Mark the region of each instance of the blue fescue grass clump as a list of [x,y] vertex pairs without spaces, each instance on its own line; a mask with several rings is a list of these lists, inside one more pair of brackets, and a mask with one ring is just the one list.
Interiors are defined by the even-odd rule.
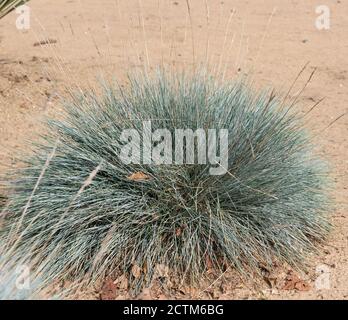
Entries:
[[[325,166],[317,157],[302,123],[300,114],[291,106],[269,92],[254,93],[247,82],[240,80],[230,83],[220,84],[205,74],[190,76],[160,73],[154,77],[130,77],[128,86],[104,85],[102,91],[74,95],[66,105],[64,116],[59,120],[49,120],[49,130],[44,136],[44,142],[37,145],[34,155],[23,160],[24,166],[15,176],[9,186],[9,199],[1,233],[5,264],[28,263],[42,281],[42,288],[63,280],[86,284],[93,283],[116,271],[124,273],[128,277],[131,291],[135,293],[150,283],[158,264],[164,264],[186,281],[197,281],[210,269],[222,272],[230,265],[244,275],[257,273],[261,266],[270,266],[276,260],[300,267],[304,259],[325,237],[329,231]],[[209,174],[210,164],[163,165],[143,164],[124,164],[119,157],[122,144],[119,139],[123,129],[132,128],[141,131],[144,120],[152,120],[152,129],[167,128],[172,132],[176,128],[224,128],[229,130],[228,173],[215,176]],[[143,179],[130,178],[138,173]]]

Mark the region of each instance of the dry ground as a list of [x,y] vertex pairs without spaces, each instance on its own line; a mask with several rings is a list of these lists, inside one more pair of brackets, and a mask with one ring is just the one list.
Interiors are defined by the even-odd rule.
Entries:
[[[257,86],[273,86],[278,90],[286,91],[304,65],[309,62],[290,95],[295,95],[304,84],[315,67],[317,71],[301,97],[301,108],[305,111],[322,98],[326,99],[308,115],[308,124],[312,129],[324,155],[331,163],[336,186],[333,194],[337,205],[332,217],[335,227],[328,244],[321,255],[309,257],[309,273],[299,275],[304,284],[282,270],[273,277],[269,274],[261,289],[254,289],[246,284],[224,281],[224,288],[202,296],[215,298],[318,299],[348,299],[348,227],[347,204],[348,168],[348,116],[341,118],[328,128],[332,121],[348,111],[348,1],[285,0],[241,1],[226,0],[222,1],[208,0],[208,16],[204,0],[190,0],[190,18],[185,0],[159,0],[142,1],[134,0],[83,0],[31,0],[29,4],[31,11],[31,26],[29,30],[17,30],[15,26],[16,13],[12,12],[0,22],[0,171],[5,172],[6,166],[14,164],[14,151],[21,152],[27,150],[27,142],[39,132],[42,117],[59,112],[58,95],[64,93],[65,85],[94,83],[97,74],[112,75],[123,80],[127,70],[149,64],[151,69],[163,61],[174,68],[187,67],[193,63],[206,62],[207,46],[210,67],[220,74],[226,69],[225,77],[232,77],[239,73],[249,73]],[[327,5],[331,11],[331,26],[329,30],[318,30],[315,26],[315,7],[321,4]],[[328,270],[330,278],[330,289],[318,290],[315,285],[317,266],[323,266]],[[186,291],[173,295],[159,295],[149,292],[144,296],[155,298],[178,297],[191,297]],[[48,39],[50,43],[38,43]]]

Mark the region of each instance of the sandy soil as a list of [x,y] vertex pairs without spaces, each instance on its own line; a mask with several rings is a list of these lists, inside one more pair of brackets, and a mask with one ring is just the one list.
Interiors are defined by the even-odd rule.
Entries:
[[[227,280],[223,283],[224,288],[202,296],[214,298],[305,299],[348,299],[348,228],[347,205],[348,167],[348,119],[345,115],[330,126],[335,119],[347,112],[348,92],[348,1],[324,0],[331,12],[331,25],[329,30],[318,30],[315,25],[317,0],[309,0],[219,1],[208,0],[208,16],[204,0],[190,0],[190,16],[184,0],[157,1],[119,0],[62,0],[58,1],[42,0],[31,0],[29,4],[31,11],[30,30],[18,30],[15,25],[17,14],[13,12],[0,21],[0,171],[3,172],[14,163],[14,152],[27,151],[28,142],[40,131],[40,120],[45,116],[59,113],[58,94],[64,94],[66,85],[78,85],[94,84],[96,75],[102,74],[124,79],[126,71],[136,67],[152,69],[162,62],[175,68],[185,67],[207,61],[215,73],[222,74],[226,69],[225,78],[232,77],[239,73],[249,73],[258,86],[273,86],[278,90],[286,92],[304,65],[308,62],[307,68],[300,76],[290,95],[294,97],[304,85],[314,67],[317,71],[301,97],[301,107],[305,113],[319,100],[325,98],[323,102],[309,114],[308,121],[323,154],[330,161],[336,185],[333,194],[337,205],[332,217],[335,228],[322,254],[309,257],[309,271],[305,274],[295,274],[283,269],[272,276],[273,271],[269,271],[265,283],[256,289],[247,285]],[[149,291],[142,298],[194,297],[185,291],[175,295],[155,294]],[[329,289],[319,289],[316,285],[322,268],[329,280]]]

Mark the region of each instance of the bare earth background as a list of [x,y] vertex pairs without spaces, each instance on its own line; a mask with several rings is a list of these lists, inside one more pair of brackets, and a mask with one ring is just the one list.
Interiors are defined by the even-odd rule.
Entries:
[[[173,68],[184,68],[194,63],[206,62],[207,47],[210,67],[219,75],[226,71],[225,78],[230,78],[238,74],[249,74],[257,87],[272,86],[282,93],[287,91],[304,65],[309,62],[290,94],[294,97],[304,85],[315,67],[317,71],[300,98],[300,108],[305,112],[322,98],[326,99],[308,115],[308,126],[312,129],[321,152],[330,162],[336,186],[332,193],[337,204],[332,216],[335,229],[321,254],[308,257],[308,273],[297,273],[284,268],[265,271],[265,282],[256,287],[247,283],[238,282],[231,277],[205,288],[203,283],[198,297],[221,299],[348,299],[348,228],[347,205],[348,169],[348,119],[345,115],[329,127],[335,119],[348,111],[348,2],[332,0],[306,0],[220,1],[208,0],[208,15],[205,0],[190,0],[190,16],[185,0],[117,0],[59,0],[33,0],[28,3],[31,9],[31,25],[29,30],[17,30],[15,23],[18,16],[14,11],[0,22],[0,173],[5,172],[6,168],[14,164],[14,153],[27,152],[28,140],[33,139],[41,129],[40,122],[45,116],[59,114],[59,95],[64,95],[66,85],[94,85],[99,74],[124,79],[126,72],[136,67],[142,68],[149,63],[151,70],[162,61]],[[322,4],[327,5],[331,12],[331,30],[318,30],[315,26],[315,7]],[[180,289],[159,293],[154,290],[147,290],[140,298],[184,298],[197,297],[191,290]],[[330,289],[319,289],[314,285],[320,268],[325,269],[329,277]],[[101,298],[120,298],[119,287],[112,282],[104,285]],[[92,294],[82,293],[81,297],[100,297],[100,291]]]

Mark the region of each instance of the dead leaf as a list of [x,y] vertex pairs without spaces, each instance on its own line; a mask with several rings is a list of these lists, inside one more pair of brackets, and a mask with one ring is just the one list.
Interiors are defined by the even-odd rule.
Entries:
[[113,279],[107,278],[104,282],[101,289],[100,294],[100,299],[103,300],[114,300],[116,296],[116,286],[112,280]]
[[307,291],[310,289],[310,285],[305,281],[299,278],[293,271],[289,271],[289,272],[285,279],[285,283],[283,287],[281,288],[284,290],[290,290]]
[[137,279],[138,278],[141,276],[142,270],[138,265],[134,264],[132,267],[131,271],[133,276]]
[[177,228],[175,232],[176,236],[180,237],[179,236],[182,234],[182,230],[179,226],[179,228]]
[[143,273],[146,274],[147,274],[148,270],[147,266],[147,262],[145,260],[143,267]]
[[306,282],[302,280],[300,281],[298,281],[295,285],[295,289],[299,291],[309,291],[310,289],[310,285]]
[[182,286],[178,288],[178,292],[183,295],[186,295],[187,294],[189,289],[183,286]]
[[134,181],[142,181],[150,179],[150,176],[147,175],[142,172],[138,171],[140,172],[136,172],[128,176],[127,179]]

